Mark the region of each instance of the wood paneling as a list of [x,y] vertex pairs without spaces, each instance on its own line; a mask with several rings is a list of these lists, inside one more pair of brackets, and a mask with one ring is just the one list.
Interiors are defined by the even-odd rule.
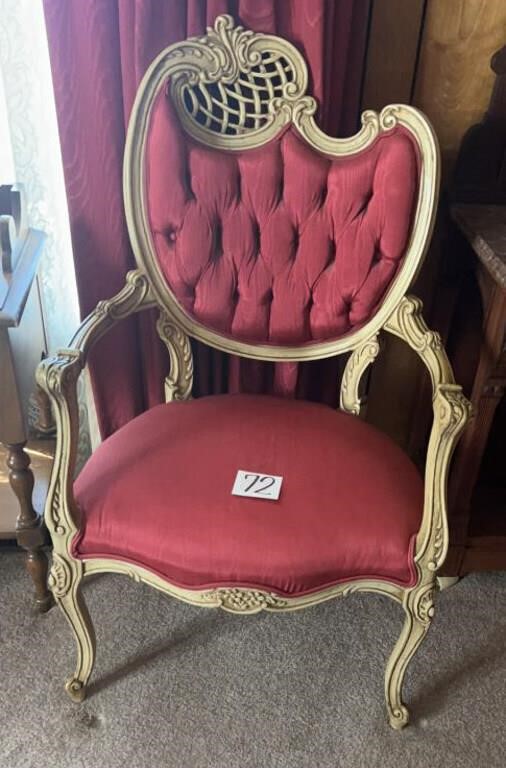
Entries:
[[[506,0],[428,0],[412,103],[425,112],[433,124],[440,144],[442,157],[442,182],[440,214],[432,244],[416,287],[425,305],[425,315],[429,325],[439,331],[446,338],[450,313],[449,305],[457,296],[452,281],[456,278],[451,262],[454,243],[447,207],[447,188],[453,174],[456,158],[464,135],[471,126],[481,120],[488,107],[494,79],[490,64],[493,54],[506,43]],[[410,384],[413,394],[408,448],[415,457],[421,455],[428,425],[423,419],[420,406],[427,399],[428,387],[414,369]]]
[[379,110],[389,103],[410,103],[415,78],[418,49],[426,0],[377,0],[373,3],[370,24],[369,41],[366,60],[362,102],[362,109],[370,109]]
[[[480,120],[489,102],[493,81],[490,65],[491,56],[506,42],[506,0],[427,0],[423,4],[417,1],[375,0],[372,13],[362,107],[376,109],[396,101],[409,102],[423,110],[434,125],[442,150],[443,201],[445,197],[445,180],[450,178],[462,137],[469,127]],[[397,340],[387,339],[383,353],[373,368],[370,383],[368,419],[386,432],[417,459],[422,457],[427,423],[423,416],[431,404],[423,384],[423,369],[416,357]],[[426,318],[430,326],[440,326],[438,318],[447,249],[447,215],[442,205],[431,248],[414,290],[424,301]]]
[[[372,10],[363,89],[362,108],[380,110],[388,103],[411,103],[423,30],[426,5],[426,0],[374,0]],[[367,415],[367,420],[389,435],[404,449],[408,450],[412,415],[413,389],[424,367],[401,340],[384,334],[381,354],[371,371]]]
[[420,54],[416,77],[413,103],[425,112],[433,123],[442,149],[444,179],[449,177],[463,134],[474,123],[479,122],[489,102],[494,77],[490,67],[491,55],[506,43],[506,0],[428,0]]

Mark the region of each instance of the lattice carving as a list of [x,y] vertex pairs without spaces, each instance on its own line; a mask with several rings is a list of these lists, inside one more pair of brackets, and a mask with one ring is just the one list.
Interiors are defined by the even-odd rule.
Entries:
[[[170,92],[186,130],[201,140],[211,139],[217,135],[232,137],[259,130],[273,122],[275,112],[281,109],[284,102],[292,102],[304,95],[307,84],[307,71],[304,61],[296,49],[288,43],[272,36],[254,33],[239,26],[235,27],[232,17],[225,15],[217,17],[214,28],[208,28],[206,37],[191,38],[168,54],[167,58],[175,60],[180,66],[171,77]],[[187,65],[185,70],[181,59],[185,60]]]
[[266,52],[261,55],[261,62],[247,71],[243,71],[232,84],[226,86],[223,82],[211,83],[200,82],[194,86],[187,83],[182,87],[183,102],[189,116],[199,124],[214,132],[235,135],[251,129],[259,129],[269,121],[269,101],[274,98],[282,98],[286,89],[285,86],[293,82],[294,76],[293,68],[289,61],[281,55]]

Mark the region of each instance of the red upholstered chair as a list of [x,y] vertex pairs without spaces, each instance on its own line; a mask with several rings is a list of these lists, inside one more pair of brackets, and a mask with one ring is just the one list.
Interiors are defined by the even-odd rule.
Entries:
[[[195,605],[216,606],[233,612],[286,611],[362,590],[384,593],[403,605],[407,620],[387,666],[385,690],[390,724],[399,729],[409,720],[400,695],[405,668],[431,623],[436,575],[447,551],[446,484],[450,456],[470,410],[456,383],[438,335],[426,329],[418,300],[406,294],[423,260],[433,224],[438,185],[438,147],[426,117],[411,107],[396,105],[363,114],[361,132],[349,139],[329,138],[314,124],[315,100],[306,94],[307,70],[300,53],[284,40],[235,28],[230,17],[220,16],[205,38],[191,39],[163,50],[143,78],[131,116],[125,155],[124,188],[127,219],[138,268],[127,275],[125,288],[84,320],[69,348],[41,365],[37,378],[52,399],[58,426],[57,451],[45,516],[54,546],[50,585],[77,638],[78,664],[66,687],[73,700],[82,701],[94,661],[94,635],[81,593],[81,578],[97,572],[121,572]],[[170,356],[170,373],[165,381],[166,402],[137,417],[101,444],[73,484],[78,424],[76,382],[94,342],[123,317],[149,307],[159,308],[158,330]],[[380,330],[401,337],[421,356],[432,378],[434,418],[424,480],[398,446],[360,419],[360,377],[378,354]],[[301,361],[349,353],[341,385],[341,409],[271,396],[223,395],[192,400],[192,355],[189,336],[230,353],[269,361]],[[250,497],[231,494],[238,470],[247,472]],[[283,477],[279,500],[272,500],[272,476]]]

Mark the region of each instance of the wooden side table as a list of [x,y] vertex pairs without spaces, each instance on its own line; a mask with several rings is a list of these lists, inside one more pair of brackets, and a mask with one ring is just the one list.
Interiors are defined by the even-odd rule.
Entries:
[[[450,516],[451,546],[444,572],[459,575],[478,570],[506,569],[506,459],[504,430],[506,426],[502,411],[498,411],[506,389],[506,205],[456,204],[451,209],[453,219],[474,252],[473,273],[481,300],[481,329],[477,329],[470,322],[471,333],[459,335],[455,351],[457,362],[467,367],[468,394],[473,404],[475,415],[465,431],[457,450],[451,475],[450,496]],[[494,426],[497,433],[494,461],[497,469],[487,476],[482,472],[485,452],[490,449],[490,437]],[[478,353],[474,354],[476,330],[480,331]],[[463,308],[466,313],[472,313],[471,301]]]
[[24,223],[22,191],[17,186],[0,186],[0,439],[7,451],[7,463],[10,484],[19,502],[19,512],[16,522],[16,541],[27,552],[26,567],[34,583],[36,604],[41,613],[50,607],[52,598],[47,586],[47,559],[41,547],[48,541],[42,519],[33,508],[32,495],[34,480],[30,465],[30,458],[24,449],[27,441],[26,416],[17,373],[15,356],[13,352],[13,335],[22,320],[24,310],[36,272],[45,236],[42,232],[27,228]]

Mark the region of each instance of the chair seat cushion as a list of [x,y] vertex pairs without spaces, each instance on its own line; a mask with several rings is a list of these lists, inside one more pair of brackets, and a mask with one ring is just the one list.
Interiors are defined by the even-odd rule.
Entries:
[[[146,567],[175,584],[189,589],[233,585],[248,586],[290,595],[300,595],[347,579],[378,578],[404,585],[414,582],[413,543],[422,519],[423,483],[415,467],[400,449],[377,430],[357,418],[319,404],[266,396],[224,395],[156,406],[130,422],[101,444],[75,481],[75,494],[82,516],[81,531],[73,545],[76,556],[120,559]],[[238,469],[283,476],[279,501],[256,499],[230,495]]]

